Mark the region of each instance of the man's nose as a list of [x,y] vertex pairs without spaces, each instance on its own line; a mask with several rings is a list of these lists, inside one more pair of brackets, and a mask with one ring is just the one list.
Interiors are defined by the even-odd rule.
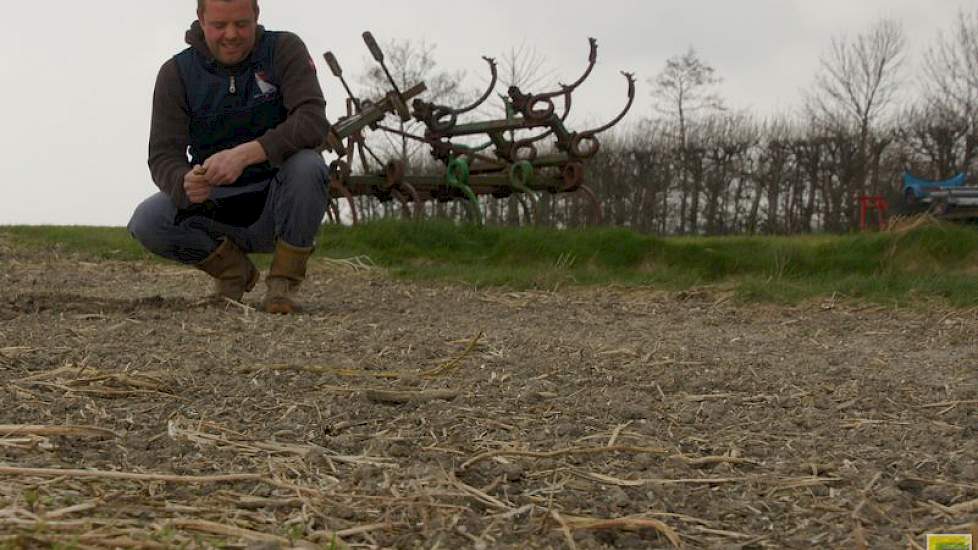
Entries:
[[225,40],[232,40],[237,39],[239,35],[239,31],[235,25],[229,25],[225,28],[224,37]]

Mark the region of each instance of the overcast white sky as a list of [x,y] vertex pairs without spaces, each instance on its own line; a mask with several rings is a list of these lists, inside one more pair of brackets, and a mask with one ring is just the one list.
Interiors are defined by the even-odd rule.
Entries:
[[[903,22],[915,61],[941,30],[949,30],[959,9],[974,10],[974,0],[626,0],[538,2],[503,0],[484,2],[435,0],[356,2],[316,0],[263,0],[261,22],[268,28],[294,31],[304,39],[318,65],[334,120],[342,108],[342,90],[323,63],[321,53],[333,49],[350,78],[363,70],[366,54],[359,33],[370,29],[382,43],[390,39],[423,39],[437,45],[436,58],[445,70],[465,69],[474,88],[485,70],[480,55],[498,56],[523,42],[542,53],[564,81],[576,78],[586,62],[588,35],[599,40],[599,64],[575,103],[572,127],[611,116],[623,105],[625,86],[619,70],[635,71],[639,80],[638,99],[629,118],[633,121],[652,113],[647,79],[660,71],[668,58],[692,47],[725,78],[720,92],[731,106],[751,109],[761,115],[793,109],[814,75],[820,56],[834,35],[861,32],[883,15]],[[2,157],[0,224],[125,225],[134,207],[156,189],[149,177],[146,161],[152,90],[159,65],[183,47],[184,31],[195,16],[194,0],[91,0],[83,2],[6,2],[0,42],[0,150]]]

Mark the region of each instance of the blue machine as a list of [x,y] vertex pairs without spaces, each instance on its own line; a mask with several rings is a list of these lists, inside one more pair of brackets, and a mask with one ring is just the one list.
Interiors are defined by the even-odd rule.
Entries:
[[934,193],[936,192],[941,195],[947,195],[944,191],[955,188],[963,187],[966,181],[966,174],[960,173],[952,178],[946,180],[938,181],[925,180],[911,175],[909,171],[905,171],[903,177],[903,195],[908,204],[927,203],[932,202]]

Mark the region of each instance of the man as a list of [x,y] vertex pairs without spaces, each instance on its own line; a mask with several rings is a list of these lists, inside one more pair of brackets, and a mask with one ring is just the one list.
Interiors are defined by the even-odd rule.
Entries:
[[129,224],[130,233],[152,253],[196,267],[214,277],[217,297],[238,301],[257,284],[260,274],[246,253],[274,252],[261,309],[270,313],[291,314],[299,309],[293,295],[306,274],[306,268],[327,203],[327,166],[317,150],[328,132],[324,100],[314,65],[303,42],[292,33],[267,31],[258,24],[259,8],[256,0],[198,0],[197,19],[186,33],[187,48],[161,66],[155,86],[148,161],[153,180],[161,190],[138,206]]

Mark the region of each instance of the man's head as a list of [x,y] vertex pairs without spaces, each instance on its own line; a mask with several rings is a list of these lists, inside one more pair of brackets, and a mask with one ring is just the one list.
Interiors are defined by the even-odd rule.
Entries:
[[255,44],[259,11],[257,0],[198,0],[197,15],[209,50],[217,61],[226,65],[232,65],[241,62],[249,55]]

